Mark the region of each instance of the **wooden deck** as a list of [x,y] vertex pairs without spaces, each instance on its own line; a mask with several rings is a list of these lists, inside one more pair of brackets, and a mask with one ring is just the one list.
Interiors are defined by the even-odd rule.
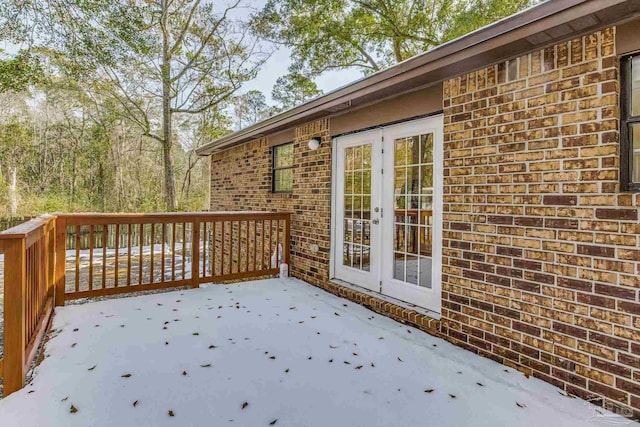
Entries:
[[289,263],[290,214],[274,212],[200,212],[194,213],[122,214],[92,214],[46,215],[21,224],[0,233],[0,279],[5,285],[0,290],[4,298],[4,330],[0,329],[3,350],[0,369],[4,383],[4,395],[9,394],[23,387],[26,372],[35,357],[38,346],[47,329],[55,306],[63,306],[65,301],[187,286],[197,288],[201,283],[218,282],[276,275],[281,263]]

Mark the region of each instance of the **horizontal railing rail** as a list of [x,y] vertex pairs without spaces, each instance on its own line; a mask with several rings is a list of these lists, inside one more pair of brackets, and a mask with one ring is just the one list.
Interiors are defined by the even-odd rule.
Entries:
[[37,218],[0,233],[0,252],[4,253],[5,306],[4,343],[4,360],[0,360],[0,374],[4,379],[4,396],[23,387],[26,370],[33,360],[38,343],[45,332],[54,307],[71,300],[187,286],[195,288],[203,283],[222,282],[277,274],[282,263],[290,264],[290,212],[196,212],[190,213],[117,214],[61,214]]
[[23,223],[27,222],[34,217],[22,216],[16,216],[14,217],[0,217],[0,232],[7,230],[16,226]]

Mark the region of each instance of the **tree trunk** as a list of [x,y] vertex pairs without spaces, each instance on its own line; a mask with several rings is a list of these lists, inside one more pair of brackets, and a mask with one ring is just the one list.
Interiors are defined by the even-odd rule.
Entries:
[[17,183],[17,167],[12,167],[10,170],[9,196],[10,200],[10,213],[12,217],[17,215],[18,206]]
[[175,185],[175,175],[173,153],[172,119],[171,102],[171,76],[170,38],[167,22],[168,17],[166,0],[162,0],[162,23],[161,23],[163,42],[163,53],[161,70],[162,88],[162,105],[163,149],[164,171],[165,191],[166,209],[169,211],[175,211],[177,207],[177,201]]
[[394,54],[395,58],[398,63],[403,61],[404,59],[402,50],[401,41],[400,37],[397,36],[393,38],[393,42],[392,42]]

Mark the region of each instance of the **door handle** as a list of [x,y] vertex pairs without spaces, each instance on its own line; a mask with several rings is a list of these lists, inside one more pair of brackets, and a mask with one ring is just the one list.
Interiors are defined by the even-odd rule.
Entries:
[[373,219],[372,222],[372,224],[377,225],[379,224],[379,219],[375,218],[377,219]]

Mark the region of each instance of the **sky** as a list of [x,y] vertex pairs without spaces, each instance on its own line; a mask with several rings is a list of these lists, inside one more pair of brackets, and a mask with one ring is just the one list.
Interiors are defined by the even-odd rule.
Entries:
[[[240,92],[245,92],[251,90],[259,90],[266,96],[268,104],[272,104],[271,93],[274,84],[279,77],[288,74],[288,68],[291,63],[290,54],[290,50],[284,46],[273,46],[277,49],[265,64],[259,74],[257,78],[245,84]],[[353,69],[326,72],[314,80],[319,88],[325,93],[345,85],[362,77],[362,73]],[[240,19],[245,19],[252,13],[258,11],[266,4],[266,0],[244,0],[244,6],[238,10],[236,17]]]
[[[288,74],[288,68],[291,63],[290,54],[290,50],[284,46],[273,46],[275,51],[265,64],[255,79],[244,84],[240,91],[242,93],[252,90],[259,90],[265,95],[268,104],[273,105],[274,103],[271,97],[271,92],[277,79],[282,76]],[[319,88],[325,93],[338,88],[363,77],[362,73],[354,69],[328,71],[314,80]],[[251,14],[261,9],[265,4],[267,0],[244,0],[242,6],[236,10],[234,18],[244,20]],[[0,51],[4,51],[9,54],[17,52],[18,47],[5,40],[0,41]],[[219,5],[223,7],[225,3],[224,1]]]
[[[253,90],[259,90],[266,96],[268,103],[272,103],[271,96],[271,92],[274,84],[279,77],[288,74],[288,68],[291,63],[289,48],[282,46],[273,54],[265,64],[259,73],[257,78],[245,84],[242,89],[242,92]],[[344,70],[326,72],[314,80],[319,88],[325,93],[359,79],[363,76],[361,72],[353,69],[348,69]]]

